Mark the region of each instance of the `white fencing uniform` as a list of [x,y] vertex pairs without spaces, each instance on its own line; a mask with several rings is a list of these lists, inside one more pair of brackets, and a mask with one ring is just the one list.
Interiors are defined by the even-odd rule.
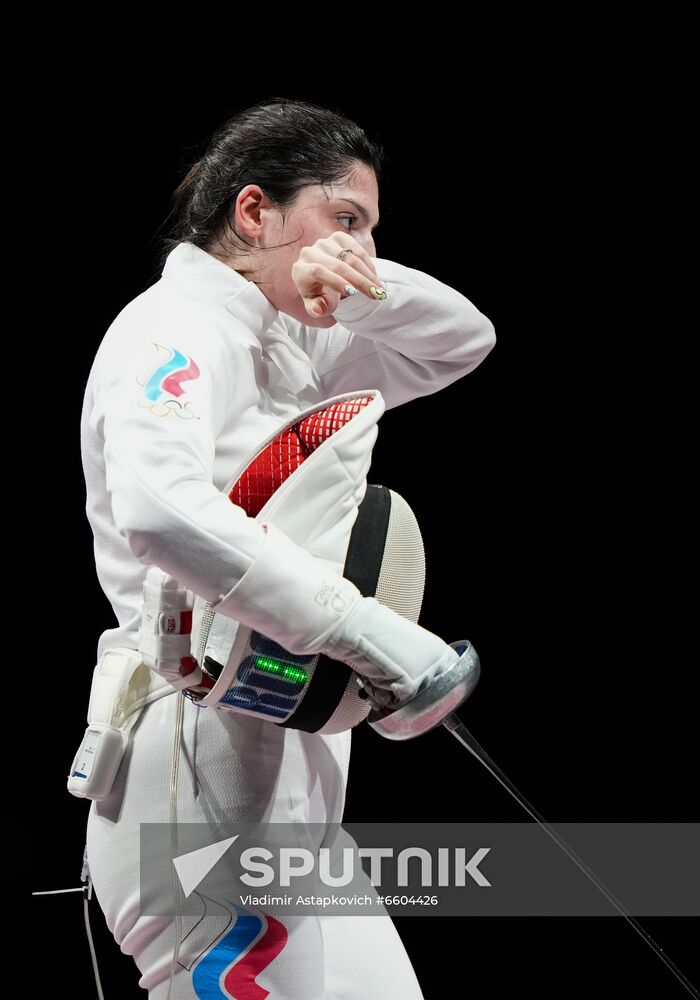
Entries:
[[[81,424],[81,446],[98,579],[114,610],[118,624],[101,635],[96,656],[115,646],[138,648],[143,582],[149,565],[156,565],[208,601],[217,601],[241,579],[260,551],[264,529],[223,493],[232,470],[254,455],[259,443],[301,411],[338,393],[378,388],[388,408],[440,390],[474,369],[496,343],[493,324],[462,294],[425,273],[379,257],[372,260],[389,298],[375,302],[360,293],[340,301],[331,329],[310,328],[276,309],[256,286],[197,246],[183,241],[169,254],[161,278],[126,305],[110,326],[99,347],[87,382]],[[243,936],[225,932],[232,914],[212,918],[211,940],[196,951],[183,942],[172,998],[227,997],[298,1000],[412,1000],[422,993],[390,917],[285,917],[278,921],[251,914],[233,921]],[[331,736],[284,728],[258,718],[198,708],[186,698],[177,804],[178,823],[224,820],[340,823],[344,808],[351,730]],[[166,998],[175,934],[173,920],[139,914],[139,823],[170,821],[169,787],[177,692],[168,692],[142,712],[109,798],[92,804],[88,825],[88,857],[96,894],[115,939],[142,971],[141,984],[155,1000]]]

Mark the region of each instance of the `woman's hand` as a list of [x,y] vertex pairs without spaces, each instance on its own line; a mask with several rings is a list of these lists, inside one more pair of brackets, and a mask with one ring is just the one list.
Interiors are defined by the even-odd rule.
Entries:
[[[292,266],[292,277],[309,315],[317,317],[334,313],[340,300],[354,294],[363,293],[373,300],[386,299],[387,293],[378,277],[371,258],[365,249],[350,235],[338,232],[319,239],[301,250],[298,258]],[[336,255],[343,249],[351,249],[352,253],[343,255],[341,260]]]

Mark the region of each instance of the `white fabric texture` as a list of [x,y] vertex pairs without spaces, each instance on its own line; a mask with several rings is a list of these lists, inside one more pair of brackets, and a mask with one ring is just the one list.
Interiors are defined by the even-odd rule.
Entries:
[[[178,823],[229,821],[233,830],[237,822],[340,823],[344,804],[350,745],[344,733],[327,736],[283,729],[259,718],[198,708],[186,699],[178,794]],[[175,920],[139,913],[139,836],[141,823],[169,823],[170,748],[173,740],[176,695],[163,698],[149,706],[133,730],[133,736],[109,798],[93,803],[88,822],[88,856],[96,897],[121,951],[133,956],[141,973],[139,983],[151,1000],[166,1000],[175,933]],[[420,1000],[423,996],[410,962],[390,916],[321,916],[278,917],[289,933],[285,946],[255,978],[258,988],[270,990],[269,1000]],[[172,1000],[197,1000],[228,997],[228,992],[198,992],[190,965],[203,950],[210,954],[227,928],[230,914],[214,912],[196,926],[197,937],[191,937],[193,919],[185,920],[178,971],[173,980]],[[244,996],[265,996],[252,991]]]
[[[108,329],[98,349],[86,386],[81,424],[81,446],[98,579],[113,608],[118,625],[101,633],[96,657],[115,645],[137,649],[143,581],[149,565],[156,565],[209,602],[224,599],[254,563],[264,541],[264,528],[222,493],[234,468],[257,453],[258,444],[302,410],[340,393],[376,388],[389,408],[439,390],[476,368],[496,342],[492,323],[460,293],[427,274],[383,258],[372,259],[390,296],[374,302],[359,294],[340,301],[331,329],[309,328],[273,307],[258,287],[198,247],[184,241],[169,254],[161,278],[125,306]],[[351,731],[330,736],[283,729],[259,719],[197,707],[186,700],[178,816],[181,822],[207,822],[210,817],[341,822],[344,805]],[[173,938],[172,923],[138,914],[138,823],[169,821],[168,790],[176,700],[182,697],[175,692],[148,706],[135,728],[110,797],[91,806],[87,851],[97,896],[117,941],[136,960],[151,998],[164,998]],[[255,980],[276,999],[421,998],[421,991],[389,916],[292,920],[288,944]],[[181,972],[174,997],[197,998],[189,973]]]

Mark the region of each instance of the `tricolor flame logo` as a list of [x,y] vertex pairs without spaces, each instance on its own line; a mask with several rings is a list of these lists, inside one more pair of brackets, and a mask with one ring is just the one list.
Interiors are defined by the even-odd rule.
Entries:
[[196,380],[200,375],[200,370],[196,362],[176,348],[154,343],[156,357],[137,377],[137,382],[143,388],[144,406],[156,416],[165,417],[174,414],[183,419],[199,419],[192,409],[190,402],[181,400],[186,392],[181,383]]
[[197,997],[203,1000],[262,1000],[269,996],[269,991],[258,985],[255,980],[257,975],[270,964],[286,945],[288,936],[287,930],[283,924],[268,914],[256,914],[232,902],[237,914],[236,923],[198,962],[192,972],[192,983]]

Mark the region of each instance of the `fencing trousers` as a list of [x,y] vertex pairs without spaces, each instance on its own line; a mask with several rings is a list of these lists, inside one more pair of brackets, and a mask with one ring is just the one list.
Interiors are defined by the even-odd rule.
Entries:
[[[405,949],[390,915],[301,915],[272,917],[261,912],[212,912],[197,923],[196,932],[188,935],[173,917],[141,914],[139,869],[140,823],[170,823],[170,780],[178,694],[173,692],[148,706],[132,730],[132,738],[108,798],[91,804],[87,835],[88,858],[95,894],[110,930],[123,952],[132,956],[142,975],[139,981],[151,1000],[166,1000],[177,931],[181,937],[180,954],[170,995],[173,1000],[220,998],[287,1000],[425,1000]],[[341,823],[345,800],[351,732],[324,735],[283,728],[251,716],[199,708],[183,697],[184,713],[178,782],[177,823],[266,822]]]

